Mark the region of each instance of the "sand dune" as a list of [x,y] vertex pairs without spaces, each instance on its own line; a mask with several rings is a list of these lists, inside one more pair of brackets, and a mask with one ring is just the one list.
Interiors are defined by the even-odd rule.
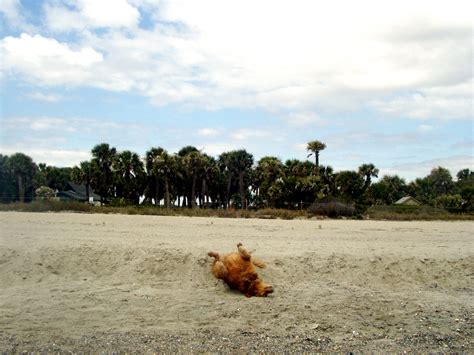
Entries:
[[[308,220],[289,221],[108,215],[24,213],[7,212],[0,215],[0,349],[8,351],[38,350],[89,351],[232,351],[239,350],[350,351],[354,350],[403,351],[474,351],[472,336],[474,256],[472,222],[407,222]],[[275,286],[275,293],[266,298],[248,298],[230,290],[210,273],[211,258],[207,257],[207,251],[230,252],[238,242],[242,242],[259,257],[267,261],[268,267],[260,271],[263,278]]]

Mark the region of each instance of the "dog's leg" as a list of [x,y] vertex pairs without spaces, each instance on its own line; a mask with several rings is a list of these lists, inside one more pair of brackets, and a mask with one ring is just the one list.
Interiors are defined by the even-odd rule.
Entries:
[[218,253],[214,252],[210,252],[209,251],[208,256],[213,257],[214,257],[216,261],[219,260],[220,260],[220,255]]
[[254,258],[252,258],[252,263],[256,266],[260,268],[264,268],[266,267],[266,263],[262,260]]
[[251,256],[248,250],[244,247],[243,247],[242,243],[238,243],[237,245],[239,252],[240,256],[245,260],[250,260]]
[[225,279],[228,275],[228,270],[222,262],[216,260],[213,265],[212,270],[213,273],[216,278],[221,279]]

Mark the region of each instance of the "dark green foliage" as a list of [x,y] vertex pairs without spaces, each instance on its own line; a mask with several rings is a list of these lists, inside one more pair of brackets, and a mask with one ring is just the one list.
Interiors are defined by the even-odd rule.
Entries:
[[138,204],[140,196],[144,193],[146,183],[144,165],[137,154],[130,151],[124,151],[116,155],[112,165],[114,170],[116,190],[115,193],[115,197],[123,199],[128,202]]
[[64,189],[67,183],[67,182],[71,180],[72,169],[68,167],[60,168],[52,166],[48,166],[41,162],[38,166],[38,171],[34,178],[34,184],[35,188],[42,186],[47,186],[54,190],[60,191]]
[[336,186],[336,195],[341,197],[345,197],[351,201],[357,201],[361,197],[364,192],[365,183],[363,177],[355,171],[342,171],[336,174],[335,182]]
[[93,189],[101,196],[103,204],[107,201],[108,197],[113,195],[113,188],[114,176],[112,168],[112,165],[116,157],[116,148],[110,148],[108,144],[104,143],[95,146],[92,150],[93,159],[91,160],[93,174],[92,185]]
[[8,156],[0,155],[0,202],[6,203],[17,200],[18,195],[17,194],[17,187],[15,182],[15,178],[9,169],[8,164]]
[[[384,176],[373,183],[379,172],[373,164],[363,164],[355,171],[349,170],[336,172],[329,166],[318,166],[319,162],[288,160],[284,163],[276,157],[264,157],[254,165],[253,155],[244,150],[224,152],[216,160],[192,146],[183,147],[177,154],[169,153],[162,148],[151,148],[143,158],[131,151],[119,151],[103,142],[92,149],[92,159],[72,168],[59,168],[42,164],[36,165],[31,158],[19,152],[10,157],[0,155],[0,197],[2,202],[29,201],[34,198],[34,190],[44,185],[54,190],[62,190],[69,180],[82,185],[85,191],[94,191],[102,196],[102,202],[108,205],[109,210],[102,206],[102,211],[116,211],[112,208],[127,209],[127,213],[176,214],[177,208],[184,207],[205,210],[215,210],[204,213],[188,212],[189,216],[213,214],[244,217],[256,216],[257,212],[266,218],[270,215],[279,218],[293,217],[308,212],[312,215],[357,217],[366,214],[379,216],[415,214],[420,218],[432,212],[465,214],[474,212],[474,173],[468,169],[459,170],[455,181],[447,169],[440,167],[433,169],[428,176],[418,178],[409,184],[397,176]],[[401,206],[389,207],[396,201],[409,194],[423,204],[421,208]],[[36,208],[62,208],[53,201],[47,201],[49,207],[42,205]],[[314,154],[325,148],[315,143],[310,151]],[[279,212],[262,214],[258,210]],[[143,205],[138,204],[144,198]],[[374,210],[373,206],[381,206]]]
[[89,200],[91,190],[91,186],[94,176],[93,163],[86,161],[81,162],[79,167],[74,167],[71,172],[71,177],[72,181],[78,184],[84,184],[86,188],[86,192],[87,200]]
[[219,156],[218,163],[220,170],[226,182],[225,199],[225,207],[229,207],[232,195],[237,192],[240,194],[241,205],[246,208],[248,204],[248,201],[246,197],[246,193],[251,185],[253,158],[253,156],[244,150],[235,150],[237,151],[224,152]]
[[319,176],[319,157],[320,151],[324,150],[326,148],[326,144],[317,140],[313,141],[311,141],[307,143],[307,151],[312,152],[307,156],[309,157],[314,154],[315,158],[315,174]]
[[398,200],[403,197],[407,194],[407,186],[405,180],[395,175],[393,176],[386,175],[379,181],[373,184],[368,188],[367,192],[367,196],[370,204],[377,205],[390,205],[394,203]]
[[10,197],[10,201],[18,201],[23,202],[32,200],[34,193],[34,187],[33,182],[38,169],[36,165],[30,157],[22,153],[16,153],[4,160],[4,175],[11,181],[15,181],[15,189]]

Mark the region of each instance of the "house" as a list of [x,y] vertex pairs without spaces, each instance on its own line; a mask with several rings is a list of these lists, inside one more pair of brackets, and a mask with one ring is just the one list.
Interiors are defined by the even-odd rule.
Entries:
[[397,205],[414,206],[420,206],[421,204],[419,201],[412,197],[408,195],[400,199],[393,204]]
[[[64,190],[56,193],[56,197],[57,197],[61,200],[77,201],[81,201],[86,202],[87,200],[87,190],[85,184],[76,184],[70,181],[66,185]],[[89,203],[100,202],[101,196],[97,194],[89,186]]]

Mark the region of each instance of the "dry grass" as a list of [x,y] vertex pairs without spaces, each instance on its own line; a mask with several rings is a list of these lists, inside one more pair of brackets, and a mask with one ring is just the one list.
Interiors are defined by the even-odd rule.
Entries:
[[365,214],[365,217],[376,220],[474,220],[474,213],[451,213],[443,209],[429,206],[398,206],[392,205],[390,206],[373,206],[368,209]]
[[[64,212],[62,211],[85,213],[123,214],[134,215],[151,215],[174,216],[203,217],[238,218],[281,219],[288,220],[306,218],[314,218],[313,214],[303,210],[271,209],[269,208],[257,210],[213,209],[202,209],[174,208],[168,209],[151,205],[139,206],[134,205],[117,207],[109,206],[94,206],[84,203],[78,202],[56,201],[34,201],[30,203],[20,203],[0,204],[0,211],[46,212]],[[372,206],[367,211],[363,217],[368,219],[381,220],[474,220],[474,214],[470,213],[466,214],[453,214],[441,209],[437,209],[427,206],[422,207],[400,206]],[[324,215],[316,218],[324,218]]]

